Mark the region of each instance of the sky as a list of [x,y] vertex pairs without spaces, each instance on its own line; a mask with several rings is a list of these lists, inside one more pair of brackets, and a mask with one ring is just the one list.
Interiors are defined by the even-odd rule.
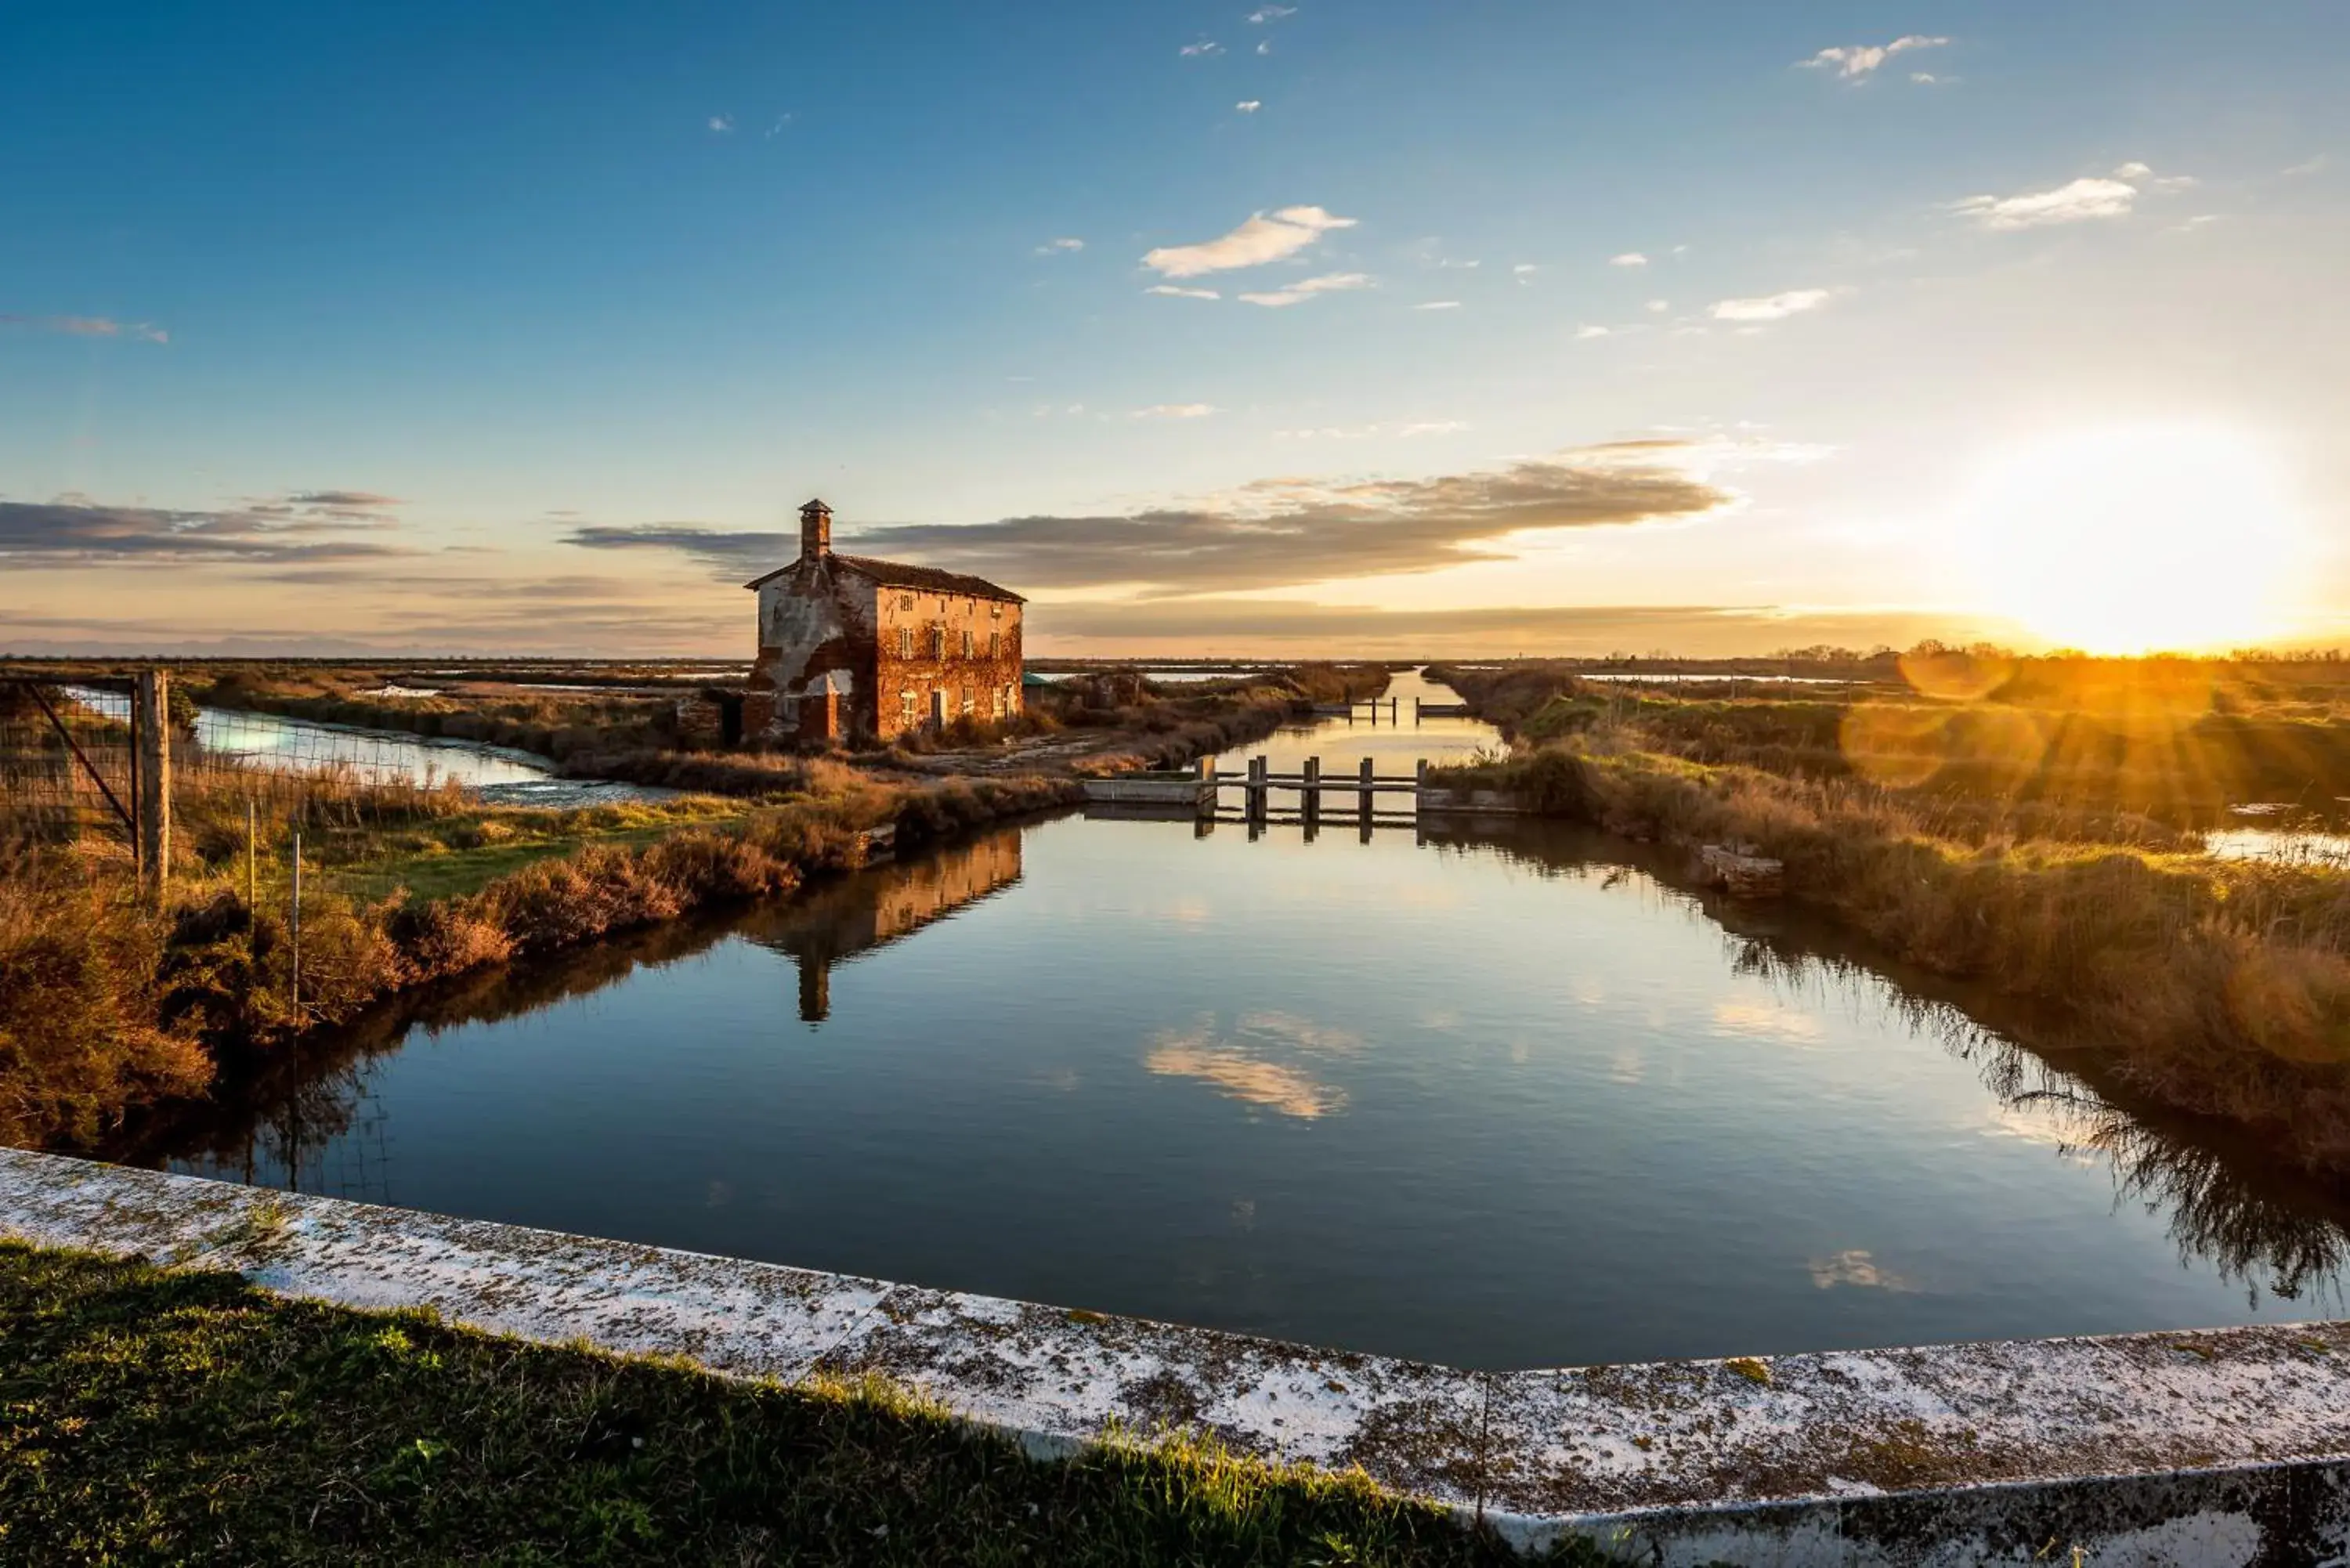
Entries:
[[1065,654],[1751,652],[1942,638],[2105,649],[2350,643],[2350,8],[2334,1],[1855,5],[1523,0],[1068,3],[166,5],[78,0],[12,8],[0,54],[0,651],[535,653],[749,657],[753,576],[791,557],[801,501],[831,503],[839,548],[980,572],[1029,596],[1029,651]]

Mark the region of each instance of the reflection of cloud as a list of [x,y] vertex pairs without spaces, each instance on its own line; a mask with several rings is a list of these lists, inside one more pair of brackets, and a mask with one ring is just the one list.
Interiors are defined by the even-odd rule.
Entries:
[[1616,1052],[1611,1058],[1609,1075],[1611,1081],[1627,1085],[1639,1085],[1645,1078],[1645,1062],[1643,1054],[1638,1048],[1627,1047]]
[[1316,1119],[1343,1111],[1348,1099],[1343,1088],[1319,1081],[1309,1070],[1279,1058],[1300,1056],[1348,1056],[1364,1049],[1362,1036],[1289,1013],[1266,1011],[1242,1014],[1230,1039],[1220,1038],[1212,1016],[1205,1016],[1189,1031],[1169,1031],[1157,1037],[1143,1064],[1154,1075],[1191,1078],[1211,1085],[1225,1096],[1301,1119]]
[[1145,1065],[1154,1075],[1190,1077],[1210,1084],[1229,1097],[1301,1119],[1316,1119],[1343,1109],[1347,1098],[1342,1089],[1320,1084],[1298,1070],[1253,1059],[1239,1050],[1209,1046],[1193,1037],[1165,1042],[1154,1047],[1145,1059]]
[[1798,1044],[1818,1044],[1825,1036],[1823,1023],[1816,1016],[1766,1003],[1727,1002],[1716,1003],[1711,1015],[1718,1033]]
[[1318,1025],[1305,1019],[1280,1012],[1253,1012],[1241,1015],[1236,1027],[1242,1033],[1270,1037],[1312,1054],[1351,1054],[1361,1051],[1366,1044],[1362,1036],[1353,1032]]
[[1812,1260],[1808,1266],[1813,1282],[1817,1289],[1825,1290],[1840,1286],[1877,1289],[1896,1293],[1914,1293],[1916,1287],[1901,1277],[1878,1266],[1868,1250],[1846,1250],[1824,1260]]

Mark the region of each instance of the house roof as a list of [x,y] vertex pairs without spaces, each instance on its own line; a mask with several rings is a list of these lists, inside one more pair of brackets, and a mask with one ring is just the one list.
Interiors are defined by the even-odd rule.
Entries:
[[[883,586],[1025,604],[1024,597],[983,578],[921,566],[837,554],[829,556],[834,563]],[[795,569],[800,563],[796,560],[744,584],[746,588],[755,589]]]

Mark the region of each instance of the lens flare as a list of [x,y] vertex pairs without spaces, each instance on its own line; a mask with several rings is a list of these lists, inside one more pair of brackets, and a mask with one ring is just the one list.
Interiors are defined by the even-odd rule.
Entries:
[[2220,649],[2276,636],[2288,618],[2286,601],[2303,566],[2305,542],[2273,465],[2256,446],[2224,430],[2188,426],[2140,428],[2073,435],[2018,452],[1988,472],[1969,499],[1950,542],[1978,603],[2059,644],[2108,655]]

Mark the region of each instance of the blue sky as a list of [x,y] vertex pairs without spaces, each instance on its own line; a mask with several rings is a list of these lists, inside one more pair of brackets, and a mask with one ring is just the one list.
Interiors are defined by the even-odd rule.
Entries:
[[[1035,588],[1038,645],[1238,648],[1332,636],[1350,646],[1727,649],[1981,628],[2064,640],[2066,624],[2016,625],[1967,510],[2007,453],[2122,426],[2214,439],[2199,477],[2272,477],[2277,581],[2250,585],[2267,640],[2325,635],[2342,578],[2345,206],[2350,10],[2334,4],[1598,5],[1572,0],[1264,5],[33,6],[11,15],[0,97],[0,644],[745,651],[749,576],[811,492],[883,544]],[[2234,523],[2168,519],[2183,562]]]

